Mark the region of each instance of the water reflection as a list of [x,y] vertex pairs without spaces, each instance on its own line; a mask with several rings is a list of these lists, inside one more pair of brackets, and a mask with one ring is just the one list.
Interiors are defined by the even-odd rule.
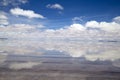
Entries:
[[25,55],[29,54],[30,55],[41,55],[45,53],[47,52],[45,51],[58,51],[63,53],[68,54],[72,57],[84,57],[88,60],[93,61],[98,60],[98,59],[102,61],[107,60],[109,60],[114,61],[120,59],[120,53],[119,55],[120,49],[120,43],[118,42],[89,42],[79,41],[81,42],[77,41],[43,41],[35,40],[37,41],[33,40],[29,41],[30,40],[16,40],[10,41],[10,40],[8,41],[1,41],[0,52],[5,54],[9,54],[10,56],[10,54]]
[[6,59],[6,55],[1,55],[0,53],[0,66],[3,64]]
[[[62,79],[63,80],[102,80],[118,80],[120,79],[118,75],[120,74],[120,53],[119,55],[120,49],[120,43],[118,42],[99,42],[79,41],[69,41],[63,40],[59,41],[55,40],[4,40],[0,41],[0,71],[1,80],[4,75],[8,76],[12,79],[16,79],[11,77],[13,75],[20,78],[15,80],[19,80],[24,79],[34,80],[38,79],[53,80],[53,79],[58,80]],[[6,79],[2,79],[4,80],[8,80],[7,77]],[[23,79],[21,78],[19,77],[23,77]],[[14,74],[15,72],[16,74],[16,75]],[[24,75],[26,75],[28,76],[24,76]],[[33,78],[37,77],[36,78],[36,79]],[[28,72],[33,72],[31,73]],[[30,76],[32,75],[33,77]],[[39,71],[39,75],[38,73]]]
[[39,62],[29,62],[19,63],[18,62],[10,64],[9,68],[12,69],[27,69],[31,68],[36,65],[39,65],[41,63]]

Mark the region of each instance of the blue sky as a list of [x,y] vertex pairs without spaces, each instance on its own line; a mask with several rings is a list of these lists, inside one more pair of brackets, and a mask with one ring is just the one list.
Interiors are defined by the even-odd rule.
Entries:
[[120,38],[120,0],[68,0],[70,1],[66,0],[0,0],[0,34],[2,34],[1,37],[5,37],[5,36],[9,37],[20,38],[33,38],[38,39],[42,37],[46,37],[44,38],[51,37],[67,38],[76,37],[82,39],[87,39],[94,40],[95,38],[98,39],[105,39],[107,38],[116,39]]
[[[90,20],[103,21],[111,21],[112,19],[113,18],[120,15],[120,0],[68,0],[70,1],[66,0],[27,0],[27,3],[18,5],[13,5],[9,4],[5,6],[1,4],[0,10],[1,8],[1,10],[6,12],[9,13],[10,9],[17,7],[18,7],[25,10],[31,10],[46,17],[47,18],[42,20],[40,19],[36,19],[35,22],[36,20],[41,23],[42,23],[48,27],[49,28],[55,28],[55,29],[72,24],[73,23],[72,19],[75,17],[81,17],[82,20],[75,21],[78,23],[82,23],[83,24],[88,21]],[[63,10],[59,9],[52,9],[45,7],[49,4],[51,4],[51,5],[55,4],[59,4],[64,8]],[[2,3],[3,0],[1,0]],[[9,0],[5,0],[7,1]],[[14,1],[16,0],[12,0]]]
[[[120,52],[120,48],[119,50],[118,47],[120,40],[120,0],[0,0],[0,37],[1,45],[4,45],[0,48],[1,53],[6,52],[15,54],[19,54],[23,53],[21,55],[34,53],[39,54],[43,54],[39,52],[40,48],[47,50],[53,50],[61,52],[65,52],[69,53],[70,56],[75,57],[83,57],[83,56],[88,60],[92,61],[97,60],[109,60],[111,57],[111,61],[118,60],[120,57],[118,56],[118,52]],[[91,53],[92,53],[96,52],[92,55],[87,54],[89,49]],[[111,46],[112,42],[115,46],[116,44],[113,43],[117,43],[117,47],[115,47]],[[95,53],[100,51],[101,52],[101,54],[97,54]],[[110,50],[111,51],[107,51],[106,49]],[[107,53],[111,54],[109,55],[109,57]],[[100,48],[106,48],[104,49],[106,50]],[[102,52],[100,50],[104,51]],[[96,44],[91,44],[94,43]]]
[[[71,21],[73,17],[79,17],[83,16],[83,20],[82,24],[83,23],[89,20],[106,21],[110,21],[112,18],[120,15],[120,0],[69,0],[71,1],[63,0],[36,0],[36,3],[34,0],[30,0],[30,4],[28,3],[29,6],[27,7],[28,6],[23,6],[23,8],[27,9],[31,9],[46,16],[50,21],[48,25],[50,24],[51,27],[57,27],[61,26],[60,27],[71,24],[73,22]],[[61,11],[62,10],[55,10],[47,9],[45,6],[48,4],[54,4],[57,3],[64,7],[64,10]],[[60,11],[62,12],[62,14],[57,13]],[[38,8],[40,9],[37,9]]]

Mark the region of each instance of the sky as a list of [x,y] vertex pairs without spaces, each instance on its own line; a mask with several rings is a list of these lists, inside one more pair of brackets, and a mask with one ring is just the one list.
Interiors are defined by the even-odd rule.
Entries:
[[66,34],[68,35],[66,36],[74,36],[79,35],[77,36],[84,35],[82,36],[86,35],[89,36],[88,31],[90,34],[94,34],[102,36],[106,33],[108,35],[119,35],[120,27],[120,0],[69,0],[71,1],[63,0],[0,0],[0,28],[1,26],[0,30],[2,31],[2,35],[3,37],[3,33],[7,30],[7,34],[14,34],[14,31],[16,35],[19,31],[21,33],[25,33],[26,31],[30,33],[34,31],[35,34],[39,34],[44,36],[47,34],[50,36],[60,36]]
[[[86,60],[93,61],[98,60],[98,59],[102,61],[107,60],[115,61],[120,59],[119,54],[118,54],[120,51],[119,47],[120,35],[120,0],[0,0],[0,54],[5,54],[3,55],[12,54],[23,54],[21,55],[30,54],[35,54],[33,55],[39,54],[39,55],[44,53],[44,50],[50,51],[54,50],[60,52],[60,53],[64,52],[69,54],[72,57],[81,57],[85,56]],[[29,65],[35,65],[39,63],[37,63],[26,63]],[[120,64],[119,63],[116,65],[120,67]],[[27,66],[25,67],[31,68],[31,66]],[[42,52],[40,52],[40,49],[43,49]],[[99,41],[103,42],[104,43],[99,43]],[[109,42],[113,42],[114,43],[109,43]],[[88,52],[90,53],[92,54],[88,54]],[[23,65],[25,64],[21,64],[19,65]],[[109,57],[108,55],[109,52]]]

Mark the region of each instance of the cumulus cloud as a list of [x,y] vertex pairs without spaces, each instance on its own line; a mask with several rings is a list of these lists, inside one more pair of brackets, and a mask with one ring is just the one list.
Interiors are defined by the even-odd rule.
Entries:
[[21,38],[25,38],[23,39],[28,38],[39,38],[40,36],[40,32],[41,30],[40,29],[44,28],[44,25],[36,25],[22,24],[10,24],[12,25],[8,25],[5,27],[0,27],[0,34],[2,34],[1,37],[6,38],[17,38],[15,39]]
[[36,27],[26,24],[15,24],[13,25],[8,25],[10,26],[0,28],[0,30],[4,32],[9,32],[7,33],[12,32],[26,32],[30,30],[34,30],[35,28]]
[[0,5],[4,6],[13,5],[11,6],[16,6],[27,3],[29,1],[27,0],[0,0]]
[[74,24],[70,25],[71,26],[67,29],[72,30],[76,30],[81,31],[85,31],[86,28],[84,26],[80,24]]
[[38,14],[31,10],[24,10],[20,8],[15,8],[10,10],[11,14],[15,15],[16,16],[22,16],[30,18],[39,18],[44,19],[45,17],[40,14]]
[[110,22],[100,21],[102,22],[95,21],[91,20],[93,21],[88,21],[84,24],[74,23],[70,25],[63,28],[62,28],[55,30],[54,29],[50,30],[48,29],[41,33],[44,35],[47,37],[47,36],[50,37],[59,37],[57,36],[66,38],[71,37],[76,37],[80,39],[88,39],[95,40],[95,38],[99,40],[100,39],[106,39],[110,40],[108,39],[114,39],[112,40],[117,39],[119,40],[120,32],[120,24],[115,21]]
[[55,3],[57,4],[49,4],[45,7],[53,9],[63,10],[65,8],[59,4]]
[[120,24],[120,16],[118,16],[114,18],[113,21],[115,21],[115,22]]
[[45,29],[41,31],[42,30],[37,28],[40,27],[38,28],[43,27],[45,26],[41,25],[31,25],[19,24],[9,25],[6,27],[0,28],[0,31],[3,32],[7,33],[10,36],[16,38],[14,37],[19,38],[23,38],[21,37],[26,38],[24,37],[28,38],[29,37],[34,38],[38,38],[45,37],[43,38],[54,37],[67,39],[66,38],[73,40],[71,39],[75,39],[70,37],[74,37],[80,40],[94,40],[92,41],[99,40],[119,40],[120,32],[120,24],[115,22],[116,21],[108,22],[101,22],[93,21],[89,21],[84,24],[74,23],[68,26],[66,26],[62,28],[54,30],[55,29]]
[[95,28],[99,28],[99,23],[96,21],[90,21],[86,23],[86,27]]
[[97,28],[104,31],[109,32],[119,32],[120,30],[120,24],[115,22],[100,22],[94,21],[90,21],[86,23],[86,27],[93,28]]
[[118,16],[119,17],[115,17],[112,22],[107,22],[103,21],[105,22],[101,21],[103,22],[91,21],[89,21],[84,25],[88,28],[92,28],[92,29],[96,28],[100,30],[102,30],[106,32],[119,32],[120,30],[120,17]]
[[9,24],[7,16],[2,12],[0,12],[0,26],[8,25]]

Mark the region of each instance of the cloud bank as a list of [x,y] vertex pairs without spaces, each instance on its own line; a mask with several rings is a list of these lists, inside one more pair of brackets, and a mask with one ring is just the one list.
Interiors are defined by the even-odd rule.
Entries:
[[[96,28],[107,32],[119,32],[120,30],[120,24],[115,22],[116,21],[111,22],[107,23],[109,22],[100,22],[94,21],[91,21],[87,22],[85,26],[88,28],[94,28],[92,29]],[[117,21],[118,21],[118,20],[117,19]]]
[[[56,29],[47,29],[47,26],[46,29],[45,27],[44,25],[37,25],[21,24],[12,24],[12,25],[10,24],[5,27],[0,27],[1,35],[2,33],[6,34],[6,37],[13,38],[27,38],[31,39],[35,38],[34,39],[44,38],[48,39],[46,38],[54,38],[65,39],[69,39],[74,40],[72,39],[85,40],[93,40],[91,41],[100,40],[118,40],[119,42],[120,38],[120,29],[119,16],[117,17],[115,17],[112,22],[104,22],[106,21],[101,22],[93,21],[95,20],[88,21],[84,24],[73,23],[73,24],[66,26],[62,28]],[[8,24],[9,22],[7,21],[7,17],[5,16],[1,16],[1,24]],[[30,16],[26,14],[22,16],[26,16],[30,18],[36,17],[34,16]],[[18,15],[23,15],[21,14],[17,14],[17,12],[14,12]],[[37,17],[39,17],[39,16],[35,16]],[[41,28],[45,28],[43,29]]]

